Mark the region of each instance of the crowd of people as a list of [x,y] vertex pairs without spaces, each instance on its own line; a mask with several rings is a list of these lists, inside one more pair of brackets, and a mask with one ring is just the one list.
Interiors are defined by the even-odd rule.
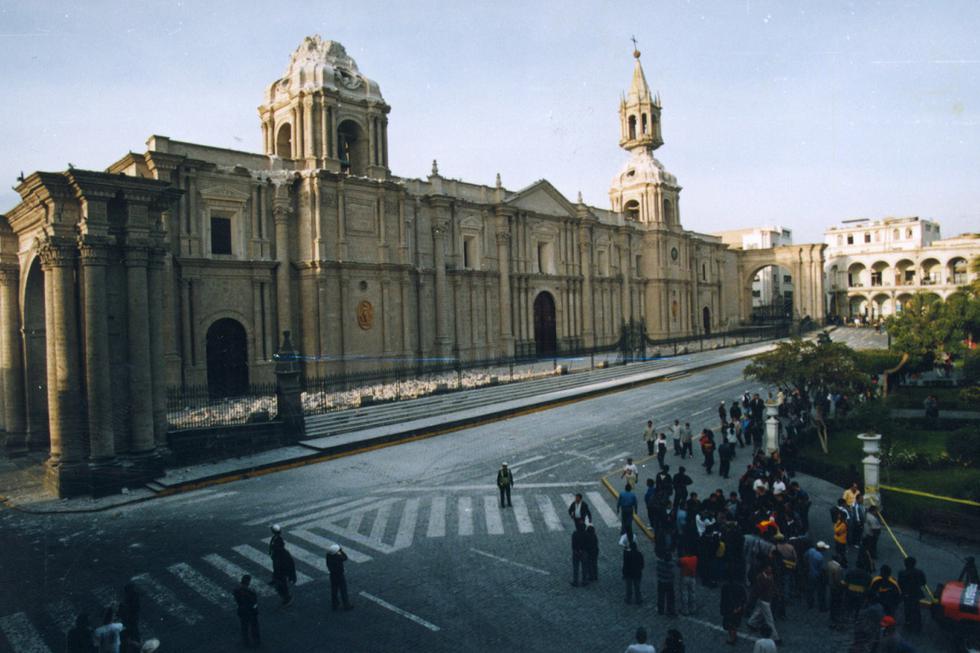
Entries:
[[[811,498],[783,462],[778,449],[768,453],[763,450],[763,421],[765,403],[756,395],[718,406],[720,436],[704,428],[698,438],[706,473],[712,475],[716,450],[720,459],[720,476],[727,479],[735,458],[746,456],[745,466],[729,492],[719,487],[705,497],[691,491],[693,481],[682,464],[674,473],[668,460],[667,432],[673,437],[673,457],[682,462],[693,457],[691,425],[676,421],[660,434],[648,420],[643,436],[658,464],[655,476],[643,480],[646,489],[641,498],[636,491],[641,480],[638,465],[630,458],[619,475],[625,485],[615,507],[621,518],[620,543],[623,547],[622,575],[626,585],[625,602],[641,604],[645,561],[633,522],[638,521],[652,534],[657,614],[667,616],[705,614],[709,588],[721,588],[714,598],[727,644],[734,646],[743,626],[756,633],[755,651],[776,651],[782,640],[779,623],[787,618],[789,608],[824,612],[829,629],[853,632],[850,652],[913,651],[897,627],[901,619],[903,633],[919,632],[922,626],[920,601],[926,596],[926,576],[912,556],[901,560],[898,571],[878,559],[882,522],[875,505],[865,505],[859,478],[848,486],[827,515],[811,515]],[[810,409],[799,394],[788,397],[779,396],[781,423],[801,425]],[[644,629],[628,651],[653,651]]]

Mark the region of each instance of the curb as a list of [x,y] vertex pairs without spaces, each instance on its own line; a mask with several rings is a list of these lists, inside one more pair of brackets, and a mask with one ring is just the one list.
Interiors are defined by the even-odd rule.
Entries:
[[[351,443],[337,446],[288,461],[262,464],[230,472],[224,472],[169,486],[152,495],[121,502],[106,506],[59,510],[38,510],[18,505],[7,497],[0,495],[0,506],[25,514],[47,515],[96,513],[204,488],[288,470],[410,442],[426,439],[479,425],[488,424],[567,405],[652,384],[671,381],[687,377],[693,373],[733,364],[758,355],[754,353],[738,356],[728,360],[697,365],[690,368],[591,391],[585,391],[575,396],[553,400],[547,400],[519,409],[506,409],[479,416],[450,421],[439,427],[422,427],[413,430],[376,437],[366,443]],[[652,541],[654,536],[635,514],[636,523]],[[601,480],[617,499],[618,494],[605,477]],[[753,344],[780,342],[782,338]]]

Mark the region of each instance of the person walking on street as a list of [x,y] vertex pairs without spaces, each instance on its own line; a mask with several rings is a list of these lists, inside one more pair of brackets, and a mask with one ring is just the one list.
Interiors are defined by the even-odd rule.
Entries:
[[837,520],[834,525],[834,536],[836,555],[840,556],[846,560],[847,550],[848,528],[846,518],[844,514],[837,514]]
[[693,483],[692,479],[687,475],[685,467],[681,466],[678,471],[674,476],[672,480],[674,492],[674,497],[673,506],[675,511],[681,506],[686,504],[688,493],[688,486]]
[[586,558],[584,574],[585,579],[589,582],[596,582],[598,579],[598,565],[599,545],[598,538],[591,520],[587,520],[585,528],[585,548]]
[[638,482],[638,468],[634,463],[632,458],[628,456],[627,462],[621,473],[621,478],[625,479],[625,482],[633,487],[636,487]]
[[616,507],[616,511],[620,514],[621,520],[621,534],[627,535],[627,542],[632,541],[633,537],[632,527],[633,515],[635,514],[637,506],[637,497],[633,494],[631,485],[627,483],[624,490],[619,496]]
[[656,653],[656,649],[651,645],[647,643],[648,639],[648,633],[644,627],[639,627],[635,634],[636,643],[632,644],[626,649],[626,653]]
[[342,604],[344,610],[354,609],[349,600],[347,583],[345,571],[345,562],[349,559],[339,544],[331,544],[327,551],[325,559],[330,578],[331,598],[332,610],[337,611]]
[[824,541],[818,541],[815,545],[807,550],[804,557],[807,572],[806,585],[806,601],[808,609],[813,609],[815,601],[821,613],[827,610],[826,599],[826,577],[824,573],[824,569],[826,562],[826,553],[830,548]]
[[666,434],[660,433],[658,436],[656,443],[657,457],[659,469],[664,469],[665,465],[664,461],[667,453],[667,441]]
[[673,425],[670,426],[674,450],[674,455],[682,455],[682,445],[681,441],[683,429],[678,419],[675,419]]
[[693,451],[692,447],[693,433],[689,422],[685,422],[681,434],[681,458],[689,457],[689,458],[693,457]]
[[496,482],[500,495],[500,507],[511,507],[511,490],[514,484],[514,480],[512,472],[510,471],[506,462],[503,462],[497,476]]
[[920,632],[922,628],[922,623],[920,607],[920,600],[924,597],[922,589],[927,583],[926,577],[923,571],[917,568],[915,557],[907,557],[904,562],[905,569],[898,574],[898,583],[900,587],[904,606],[904,627],[912,632]]
[[251,576],[247,574],[241,577],[239,586],[234,590],[233,594],[237,607],[237,614],[240,621],[242,642],[245,647],[259,646],[261,642],[258,618],[258,595],[251,587]]
[[826,581],[829,591],[829,616],[831,628],[839,628],[844,622],[844,600],[846,589],[844,578],[844,570],[847,562],[839,556],[835,556],[825,564]]
[[686,649],[682,634],[676,629],[671,628],[667,632],[665,640],[663,644],[661,653],[686,653]]
[[747,605],[748,597],[745,587],[734,575],[730,575],[722,586],[720,596],[720,608],[722,619],[722,628],[729,634],[725,642],[733,647],[737,641],[737,632],[742,620]]
[[135,583],[127,582],[123,589],[123,600],[118,609],[119,619],[123,625],[122,641],[124,642],[123,650],[129,653],[138,653],[142,642],[139,624],[140,618],[140,596]]
[[573,578],[570,585],[577,588],[580,584],[579,579],[581,570],[583,579],[582,586],[587,584],[585,578],[587,574],[583,569],[586,557],[585,527],[581,522],[576,522],[574,530],[571,537],[572,559]]
[[712,473],[712,468],[714,464],[715,444],[713,432],[709,429],[705,429],[699,441],[704,457],[704,461],[703,465],[709,475]]
[[687,616],[695,614],[697,610],[696,591],[696,580],[699,561],[697,556],[693,551],[680,556],[678,560],[678,566],[680,569],[680,590],[679,595],[680,605],[679,609],[681,614]]
[[591,520],[591,512],[587,503],[583,501],[583,495],[580,493],[576,493],[573,501],[568,508],[568,514],[573,520],[574,524],[584,523]]
[[755,600],[755,608],[748,620],[747,625],[758,627],[763,624],[770,629],[771,636],[777,645],[781,642],[776,628],[771,606],[776,590],[771,568],[767,561],[753,581],[751,591],[751,598]]
[[656,529],[656,519],[659,507],[660,499],[658,495],[658,490],[654,479],[647,478],[646,483],[647,488],[644,497],[644,504],[647,510],[648,524],[650,528]]
[[845,591],[844,596],[844,622],[853,623],[857,617],[858,613],[863,606],[868,594],[868,590],[872,577],[870,572],[857,565],[846,570],[844,576]]
[[93,630],[89,624],[89,618],[87,613],[79,613],[76,618],[74,627],[67,632],[66,639],[66,653],[95,653],[96,650],[93,641]]
[[863,499],[863,495],[859,494],[855,498],[854,503],[848,509],[847,538],[848,544],[854,547],[859,546],[864,533],[864,527],[867,515],[864,505]]
[[640,586],[644,564],[644,559],[642,554],[639,550],[635,538],[630,538],[628,545],[623,554],[623,564],[622,571],[626,586],[626,594],[625,601],[628,605],[634,602],[634,596],[636,605],[642,605],[642,598]]
[[662,554],[657,560],[656,566],[657,588],[657,606],[658,614],[673,617],[677,614],[675,606],[674,571],[674,565],[671,559],[671,553],[668,551]]
[[890,616],[894,616],[897,606],[901,602],[902,592],[896,579],[891,576],[891,569],[889,565],[882,565],[879,575],[872,579],[869,591],[883,607],[886,615]]
[[725,479],[729,479],[731,461],[734,457],[735,453],[735,445],[726,438],[724,442],[720,446],[718,450],[720,463],[719,470],[719,475]]
[[648,420],[647,424],[644,430],[643,437],[646,443],[648,456],[654,455],[654,444],[656,437],[656,435],[652,420]]
[[718,408],[718,412],[720,423],[720,429],[723,430],[727,424],[729,413],[724,401],[721,401]]
[[292,599],[290,591],[290,585],[295,584],[297,579],[294,560],[288,551],[281,533],[281,527],[277,524],[272,527],[273,536],[270,542],[270,552],[273,570],[273,584],[280,597],[283,606],[291,605]]

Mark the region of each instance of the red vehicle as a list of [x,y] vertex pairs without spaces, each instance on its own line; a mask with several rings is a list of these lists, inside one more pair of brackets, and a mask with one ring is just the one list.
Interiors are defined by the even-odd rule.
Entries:
[[935,620],[953,636],[957,651],[980,653],[980,587],[976,584],[967,584],[957,581],[951,581],[937,587],[938,600],[933,604],[932,613]]

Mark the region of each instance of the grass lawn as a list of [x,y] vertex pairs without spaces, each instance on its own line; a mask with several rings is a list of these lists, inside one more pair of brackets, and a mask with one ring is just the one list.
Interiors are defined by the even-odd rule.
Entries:
[[[800,470],[842,485],[848,477],[848,466],[853,465],[861,470],[862,444],[856,435],[871,430],[882,433],[882,450],[894,449],[926,454],[933,462],[946,452],[946,438],[954,428],[970,427],[962,422],[955,422],[953,428],[928,429],[917,428],[913,420],[879,420],[877,429],[859,428],[839,423],[830,429],[829,454],[823,454],[815,435],[808,438],[800,452]],[[920,466],[904,470],[894,464],[881,467],[881,484],[945,496],[980,500],[980,467],[966,467],[950,464],[932,467]],[[931,510],[980,514],[980,508],[971,507],[883,490],[882,499],[886,519],[913,525]],[[980,437],[980,425],[973,424],[973,437]]]

